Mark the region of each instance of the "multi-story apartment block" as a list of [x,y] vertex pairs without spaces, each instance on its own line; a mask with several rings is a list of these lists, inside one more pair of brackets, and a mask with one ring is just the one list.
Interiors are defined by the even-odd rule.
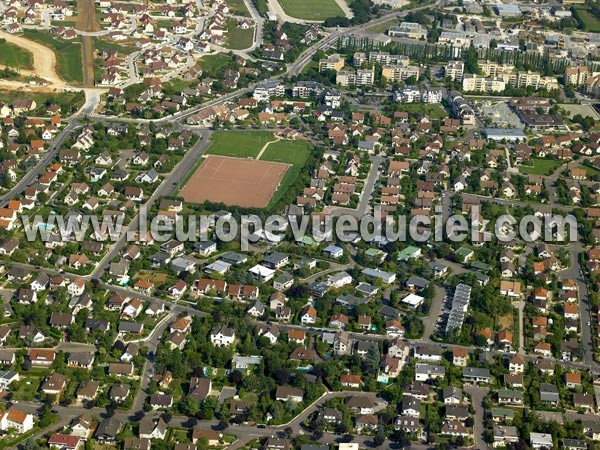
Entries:
[[420,69],[415,66],[405,66],[407,67],[396,65],[384,65],[382,71],[382,77],[386,79],[389,82],[393,82],[404,81],[409,78],[413,76],[418,79],[420,75]]
[[322,72],[329,70],[334,70],[337,72],[343,68],[345,64],[344,59],[338,54],[329,55],[326,59],[321,59],[319,62],[319,71]]
[[487,61],[479,61],[479,67],[481,71],[484,76],[491,76],[493,77],[498,76],[501,74],[511,74],[514,70],[514,65],[508,64],[499,64],[495,62]]
[[361,67],[364,62],[368,61],[368,59],[366,53],[362,52],[356,52],[353,56],[353,65],[356,67]]
[[485,92],[487,93],[500,92],[504,91],[506,87],[506,83],[501,79],[497,77],[487,78],[480,75],[470,74],[465,74],[462,83],[464,91],[469,92]]
[[443,95],[442,89],[436,88],[421,89],[414,87],[407,87],[398,90],[395,94],[395,101],[405,103],[413,103],[417,102],[430,103],[440,103],[442,99]]
[[455,61],[449,61],[446,65],[444,69],[445,77],[449,78],[453,81],[462,81],[464,74],[464,61],[453,60]]
[[580,66],[576,67],[567,67],[565,71],[565,77],[564,75],[565,84],[569,85],[580,86],[584,85],[591,76],[591,74],[586,66]]
[[526,71],[528,72],[517,72],[509,74],[503,74],[498,76],[501,78],[512,86],[519,88],[523,88],[532,86],[537,89],[544,89],[549,90],[558,89],[558,80],[554,77],[545,77],[536,72]]
[[368,56],[368,60],[370,64],[391,65],[396,65],[406,67],[408,66],[410,61],[408,56],[402,55],[391,55],[387,52],[370,52]]
[[342,70],[337,73],[336,79],[336,83],[342,86],[351,86],[349,85],[364,86],[373,85],[374,81],[374,71],[371,67],[371,69],[360,69],[356,71],[350,70]]

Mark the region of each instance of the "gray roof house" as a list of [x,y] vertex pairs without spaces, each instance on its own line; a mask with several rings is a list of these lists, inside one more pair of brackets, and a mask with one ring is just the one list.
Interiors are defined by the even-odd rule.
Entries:
[[553,405],[557,405],[560,401],[559,391],[556,385],[547,383],[542,383],[540,386],[540,399],[542,403],[549,403]]
[[484,383],[489,383],[491,378],[489,369],[485,368],[468,367],[463,367],[463,382]]
[[105,442],[112,442],[116,441],[119,432],[121,428],[121,423],[115,418],[111,417],[104,420],[98,425],[95,436],[98,441]]

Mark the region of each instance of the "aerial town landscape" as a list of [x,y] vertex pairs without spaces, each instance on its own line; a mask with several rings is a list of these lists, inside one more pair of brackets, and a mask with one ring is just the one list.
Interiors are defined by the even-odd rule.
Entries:
[[450,449],[600,449],[600,2],[593,0],[0,0],[0,449],[123,450],[263,449],[268,450]]

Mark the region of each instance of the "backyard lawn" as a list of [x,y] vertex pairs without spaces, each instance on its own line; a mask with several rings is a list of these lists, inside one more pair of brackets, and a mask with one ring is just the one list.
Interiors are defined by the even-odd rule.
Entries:
[[80,37],[70,41],[66,41],[54,38],[45,31],[26,29],[23,34],[25,38],[33,40],[54,50],[57,60],[57,69],[59,74],[65,81],[69,82],[82,83],[83,78],[82,65],[82,54]]
[[0,65],[1,65],[16,69],[30,69],[33,64],[33,55],[29,52],[16,45],[9,43],[5,39],[0,39]]
[[341,16],[345,16],[342,10],[337,4],[335,0],[304,0],[300,1],[296,0],[278,0],[285,12],[290,16],[296,18],[310,20],[324,20],[331,17]]
[[519,171],[524,174],[545,175],[551,175],[557,168],[564,163],[558,160],[547,159],[533,158],[527,165],[523,165],[519,166]]
[[243,158],[256,158],[263,147],[267,142],[274,140],[273,134],[268,131],[244,131],[240,132],[234,131],[219,131],[214,134],[210,145],[205,154]]

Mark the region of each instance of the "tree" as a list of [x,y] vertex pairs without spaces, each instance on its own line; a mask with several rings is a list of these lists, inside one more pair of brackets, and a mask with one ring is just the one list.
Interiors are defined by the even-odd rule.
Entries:
[[24,450],[41,450],[43,449],[33,438],[30,438],[20,447]]
[[376,446],[378,447],[382,445],[385,441],[385,436],[378,434],[379,435],[375,436],[373,440]]
[[229,380],[236,385],[239,386],[243,380],[243,375],[239,370],[235,370],[230,373]]
[[465,54],[464,63],[464,70],[466,73],[479,74],[480,72],[478,62],[479,56],[476,48],[472,44],[467,50]]
[[281,367],[277,369],[273,375],[273,377],[276,383],[280,386],[286,385],[288,383],[290,375],[289,370],[285,368]]
[[363,367],[369,372],[373,374],[377,373],[379,367],[380,357],[378,346],[372,345],[367,351],[365,357]]
[[349,443],[353,441],[354,440],[354,436],[353,435],[348,433],[349,434],[346,434],[341,438],[341,442],[345,443]]
[[197,415],[200,410],[200,406],[198,402],[190,397],[186,395],[180,403],[179,408],[182,414],[192,417]]
[[229,425],[226,421],[222,420],[220,420],[216,427],[215,427],[217,431],[223,431],[227,429]]

